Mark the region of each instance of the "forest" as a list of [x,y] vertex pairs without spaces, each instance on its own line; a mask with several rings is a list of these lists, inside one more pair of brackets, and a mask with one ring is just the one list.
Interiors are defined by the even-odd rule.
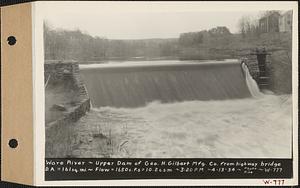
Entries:
[[178,52],[178,40],[173,38],[167,39],[152,39],[130,40],[114,40],[103,37],[94,37],[79,30],[64,30],[60,29],[56,30],[52,29],[46,24],[44,24],[44,37],[45,59],[48,60],[73,60],[81,62],[79,63],[104,62],[110,60],[138,60],[145,59],[143,60],[154,59],[176,59]]
[[204,30],[197,32],[181,33],[179,38],[159,39],[122,40],[114,40],[103,37],[94,37],[79,30],[70,31],[72,30],[52,29],[45,23],[44,26],[44,34],[45,60],[72,60],[79,61],[80,63],[103,62],[111,60],[142,60],[181,59],[222,59],[235,57],[233,51],[229,49],[230,44],[237,39],[238,35],[230,33],[229,29],[225,27],[218,27],[208,30]]
[[289,34],[283,34],[278,32],[272,33],[266,33],[260,32],[258,21],[261,17],[274,13],[274,11],[263,12],[259,18],[253,18],[245,16],[240,18],[238,23],[239,33],[231,33],[229,29],[225,26],[220,26],[206,30],[201,30],[194,32],[181,33],[178,38],[150,39],[122,40],[115,40],[104,37],[96,36],[92,36],[79,30],[68,30],[53,28],[46,20],[44,23],[44,38],[45,60],[74,60],[80,63],[94,63],[104,62],[112,60],[122,61],[129,60],[164,60],[168,59],[193,60],[220,59],[237,58],[248,53],[250,49],[261,47],[265,47],[272,51],[283,47],[289,51],[291,42]]
[[44,21],[44,42],[45,58],[46,62],[55,61],[73,60],[81,64],[100,63],[104,63],[108,61],[147,60],[208,60],[206,59],[215,60],[230,59],[234,58],[238,59],[247,56],[251,50],[262,47],[272,54],[268,59],[272,64],[270,72],[272,74],[271,79],[273,90],[280,93],[290,93],[292,82],[291,76],[292,70],[292,32],[260,32],[257,19],[252,19],[246,16],[239,19],[239,33],[231,33],[227,27],[223,26],[216,27],[208,30],[202,30],[194,32],[181,33],[178,38],[158,39],[122,40],[114,40],[104,37],[92,36],[79,30],[72,30],[54,29]]

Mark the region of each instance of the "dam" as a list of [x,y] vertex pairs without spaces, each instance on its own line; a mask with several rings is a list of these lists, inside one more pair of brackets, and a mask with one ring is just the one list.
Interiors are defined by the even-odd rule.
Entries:
[[107,106],[114,107],[142,107],[154,101],[158,101],[162,103],[167,103],[198,100],[203,101],[247,98],[252,96],[247,85],[246,80],[245,73],[240,63],[236,60],[228,60],[226,61],[212,61],[206,62],[184,61],[165,62],[165,61],[134,63],[100,64],[96,65],[81,65],[80,70],[81,76],[84,82],[91,100],[93,107],[103,107]]
[[[61,139],[56,150],[51,150],[48,154],[56,157],[89,158],[184,158],[248,158],[265,157],[270,158],[274,157],[285,158],[291,157],[292,99],[290,95],[276,95],[261,92],[256,82],[252,77],[246,64],[241,63],[236,60],[226,60],[224,61],[147,61],[80,65],[78,73],[91,102],[91,109],[76,122],[66,125],[57,126],[58,130],[50,134]],[[63,142],[66,147],[61,147]]]

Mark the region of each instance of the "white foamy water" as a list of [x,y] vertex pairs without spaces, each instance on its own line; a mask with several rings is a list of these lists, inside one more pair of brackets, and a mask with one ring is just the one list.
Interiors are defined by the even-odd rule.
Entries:
[[244,62],[242,65],[242,68],[245,74],[246,83],[250,92],[252,96],[258,98],[258,97],[262,97],[263,95],[260,91],[258,86],[256,82],[252,77],[250,73],[248,68]]
[[[83,125],[85,130],[95,131],[93,125],[97,124],[103,130],[108,130],[117,138],[122,146],[123,153],[117,154],[113,157],[169,157],[176,158],[183,157],[206,158],[253,158],[287,158],[291,157],[292,113],[292,103],[290,95],[277,96],[271,95],[266,95],[260,98],[252,98],[231,100],[213,101],[194,101],[163,104],[156,102],[151,103],[144,107],[136,108],[117,108],[105,107],[97,109],[93,109],[87,116],[81,119],[79,124]],[[98,152],[96,148],[91,148],[89,152],[93,154]],[[97,155],[90,155],[96,158]]]

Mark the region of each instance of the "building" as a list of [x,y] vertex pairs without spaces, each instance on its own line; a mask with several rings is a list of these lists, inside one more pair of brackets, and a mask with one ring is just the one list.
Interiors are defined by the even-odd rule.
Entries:
[[288,11],[282,14],[279,18],[279,31],[282,32],[291,32],[292,30],[292,19],[293,13],[291,9],[290,11]]
[[261,33],[275,32],[279,32],[279,21],[280,13],[276,11],[270,11],[263,17],[259,19],[259,28]]

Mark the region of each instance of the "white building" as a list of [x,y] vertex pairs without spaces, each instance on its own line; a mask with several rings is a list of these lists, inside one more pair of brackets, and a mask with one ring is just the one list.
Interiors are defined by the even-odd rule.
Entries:
[[282,32],[291,32],[292,30],[292,18],[293,14],[292,10],[288,11],[287,11],[280,16],[279,19],[279,31]]

